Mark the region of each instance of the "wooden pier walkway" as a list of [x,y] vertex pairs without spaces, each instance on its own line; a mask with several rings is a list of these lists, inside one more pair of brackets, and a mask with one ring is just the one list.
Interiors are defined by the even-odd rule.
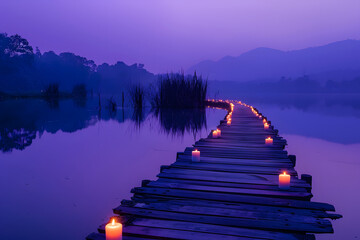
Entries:
[[[334,207],[328,203],[311,202],[311,176],[305,175],[299,178],[294,168],[295,164],[295,156],[289,156],[284,149],[286,142],[271,125],[268,130],[264,130],[263,115],[256,116],[257,110],[245,104],[234,103],[231,126],[227,126],[226,121],[222,121],[218,127],[221,131],[221,137],[214,139],[210,136],[195,143],[193,147],[186,148],[184,152],[178,153],[176,161],[169,166],[162,166],[157,181],[144,180],[141,187],[137,187],[132,190],[133,196],[131,200],[122,200],[121,205],[113,209],[118,221],[123,223],[124,240],[157,239],[197,239],[201,240],[218,239],[245,239],[249,240],[260,239],[315,239],[314,233],[333,233],[333,228],[329,219],[336,219],[342,216],[334,213]],[[291,186],[289,190],[280,190],[278,186],[278,175],[286,170],[291,176]],[[99,227],[97,233],[90,234],[86,239],[91,240],[105,240],[104,224]],[[201,152],[200,162],[192,162],[191,151],[195,148]],[[216,106],[229,108],[229,103],[221,102],[209,102]],[[272,145],[265,145],[265,139],[270,136],[274,141]]]

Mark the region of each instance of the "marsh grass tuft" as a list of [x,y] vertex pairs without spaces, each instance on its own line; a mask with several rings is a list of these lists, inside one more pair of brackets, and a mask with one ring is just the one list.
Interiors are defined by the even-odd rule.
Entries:
[[145,92],[143,87],[139,84],[135,85],[130,89],[130,96],[132,104],[135,109],[142,109],[144,104],[145,96]]
[[184,73],[172,74],[160,75],[158,83],[156,87],[155,93],[152,99],[152,106],[155,108],[201,108],[205,107],[205,103],[207,90],[207,81],[204,81],[201,76],[199,78],[196,73],[196,72],[192,75],[185,76]]

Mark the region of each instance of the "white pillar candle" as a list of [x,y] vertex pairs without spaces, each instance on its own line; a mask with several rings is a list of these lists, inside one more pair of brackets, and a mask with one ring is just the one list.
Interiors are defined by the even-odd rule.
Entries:
[[122,240],[122,224],[120,223],[115,222],[115,219],[113,219],[111,223],[109,223],[105,226],[105,230],[106,240]]
[[269,129],[269,124],[268,123],[264,123],[264,129]]
[[279,188],[285,190],[289,189],[290,187],[290,175],[286,174],[286,172],[283,172],[283,174],[279,174]]
[[269,145],[273,144],[273,139],[270,137],[269,137],[265,139],[265,144],[269,144]]
[[193,152],[192,150],[192,161],[195,162],[199,162],[200,160],[200,150],[199,152],[196,148]]

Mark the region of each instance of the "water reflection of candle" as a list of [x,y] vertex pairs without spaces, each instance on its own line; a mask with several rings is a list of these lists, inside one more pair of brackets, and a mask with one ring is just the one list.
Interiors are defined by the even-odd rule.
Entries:
[[227,120],[227,125],[230,126],[231,124],[231,119]]
[[290,175],[286,174],[286,172],[283,172],[283,174],[279,174],[279,187],[280,189],[284,189],[285,190],[290,188]]
[[112,222],[107,224],[105,227],[105,230],[106,240],[121,240],[122,238],[122,224],[120,223],[115,222],[115,219],[112,219]]
[[267,123],[264,124],[264,129],[269,129],[269,124]]
[[192,150],[192,161],[196,162],[200,161],[200,150],[199,152],[196,148],[193,152]]
[[270,137],[269,137],[265,139],[265,144],[273,144],[273,139]]

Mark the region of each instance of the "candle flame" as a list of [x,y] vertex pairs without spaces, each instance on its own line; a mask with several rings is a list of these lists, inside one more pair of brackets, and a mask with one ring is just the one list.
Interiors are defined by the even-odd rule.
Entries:
[[115,219],[113,217],[112,221],[112,225],[115,225]]

